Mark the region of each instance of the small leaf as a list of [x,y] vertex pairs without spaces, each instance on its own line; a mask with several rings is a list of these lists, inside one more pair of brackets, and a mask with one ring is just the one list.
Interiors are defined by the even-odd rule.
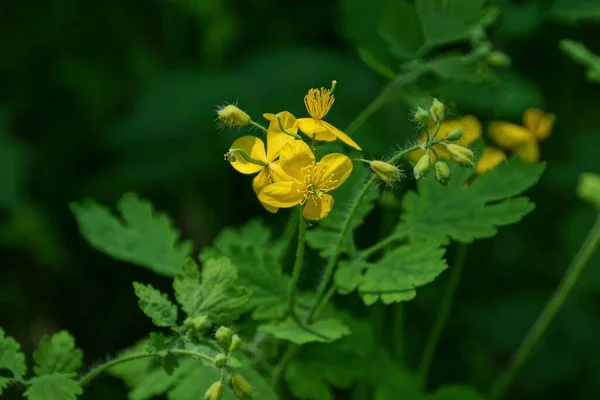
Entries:
[[168,349],[167,342],[167,338],[161,333],[151,332],[148,340],[146,343],[146,351],[153,353],[162,353],[166,354],[166,350]]
[[0,369],[6,369],[13,373],[13,377],[23,378],[27,371],[24,354],[20,350],[20,344],[11,337],[5,335],[4,331],[0,327]]
[[140,308],[152,321],[156,326],[163,327],[175,327],[177,322],[177,316],[178,312],[177,308],[168,298],[168,296],[155,289],[149,284],[146,286],[138,282],[134,282],[133,285],[135,293],[139,300],[138,304]]
[[191,250],[191,244],[186,241],[179,243],[179,232],[174,228],[171,220],[166,214],[155,212],[150,202],[140,199],[136,194],[128,193],[119,200],[117,207],[122,215],[122,220],[112,215],[108,209],[92,200],[86,201],[80,204],[73,203],[70,207],[75,216],[80,229],[81,233],[92,246],[119,260],[127,261],[152,270],[157,273],[167,276],[174,276]]
[[432,60],[427,63],[427,68],[440,78],[450,80],[466,82],[479,83],[485,81],[490,81],[494,76],[486,63],[461,55],[447,54],[439,57]]
[[38,348],[33,355],[36,365],[34,368],[35,373],[40,376],[54,374],[73,374],[78,371],[82,364],[83,352],[75,346],[75,339],[66,331],[61,331],[49,337],[45,336],[42,340]]
[[261,325],[258,329],[272,335],[276,338],[282,340],[286,340],[298,344],[302,344],[312,342],[331,342],[337,340],[346,335],[350,334],[349,328],[339,320],[320,320],[310,325],[300,325],[291,318],[289,318],[282,322],[275,322]]
[[162,357],[162,366],[164,370],[169,376],[173,375],[174,371],[178,368],[180,364],[176,355],[169,352],[166,356]]
[[199,268],[192,259],[187,259],[182,268],[181,273],[176,276],[173,284],[177,300],[189,317],[206,316],[215,324],[224,325],[229,324],[243,313],[248,310],[249,295],[246,291],[237,285],[238,274],[235,268],[227,257],[209,259],[204,262],[201,282]]
[[76,400],[76,395],[79,395],[83,393],[82,388],[73,380],[68,378],[64,375],[60,374],[51,374],[32,378],[30,381],[31,386],[25,391],[24,396],[31,400]]

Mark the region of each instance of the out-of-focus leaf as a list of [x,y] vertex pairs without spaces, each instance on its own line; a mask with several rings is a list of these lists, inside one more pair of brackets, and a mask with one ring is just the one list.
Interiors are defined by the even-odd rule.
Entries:
[[443,79],[466,82],[477,83],[484,81],[488,81],[492,79],[493,75],[487,64],[463,55],[457,55],[447,54],[439,57],[428,62],[427,65],[428,69],[438,76]]
[[600,208],[600,175],[596,174],[589,172],[591,173],[584,173],[580,175],[579,183],[577,189],[577,193],[579,197],[583,200],[591,203]]
[[379,29],[380,33],[389,46],[392,53],[397,57],[401,59],[411,59],[416,58],[423,43],[423,36],[420,23],[416,13],[414,4],[407,0],[383,0],[382,5],[382,13],[379,25]]
[[589,81],[600,83],[600,56],[597,55],[588,50],[582,43],[566,39],[560,40],[560,46],[561,50],[571,57],[575,61],[587,67],[586,76]]
[[291,318],[287,318],[284,322],[273,322],[261,325],[257,328],[264,332],[273,335],[276,339],[285,340],[298,344],[302,344],[312,342],[331,342],[339,339],[346,335],[350,334],[350,330],[345,324],[338,320],[319,320],[309,325],[300,325]]
[[428,396],[426,400],[485,400],[485,398],[478,393],[474,388],[467,386],[453,385],[449,385],[443,387],[439,389],[433,394]]
[[600,20],[600,3],[595,0],[554,0],[551,7],[551,12],[554,17],[565,22],[572,23],[574,24],[586,20],[593,20],[597,21]]

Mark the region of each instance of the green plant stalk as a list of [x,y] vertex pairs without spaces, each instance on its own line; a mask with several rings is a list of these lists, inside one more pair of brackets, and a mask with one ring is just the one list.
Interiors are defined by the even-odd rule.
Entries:
[[276,366],[273,372],[271,382],[273,389],[277,390],[277,389],[285,371],[291,362],[295,357],[299,351],[301,347],[300,345],[293,343],[289,343],[280,361]]
[[441,335],[448,320],[463,270],[467,252],[467,246],[463,244],[459,244],[457,250],[456,256],[449,280],[443,295],[440,306],[437,311],[434,324],[430,333],[427,339],[425,349],[422,355],[420,363],[417,372],[419,385],[423,388],[425,387],[427,378]]
[[550,325],[575,285],[589,259],[594,255],[600,243],[600,215],[572,261],[559,285],[525,338],[518,350],[510,365],[498,378],[493,385],[490,398],[494,400],[500,400],[505,395],[508,388],[517,374],[531,355],[539,341]]
[[[158,353],[152,353],[144,352],[146,353],[141,353],[124,356],[120,358],[114,359],[98,366],[83,376],[78,380],[78,384],[83,387],[96,377],[106,370],[112,367],[122,363],[144,358],[159,357]],[[167,352],[174,354],[187,355],[196,358],[202,359],[210,362],[214,362],[214,359],[204,354],[182,349],[172,349]]]
[[297,286],[303,266],[304,262],[305,238],[306,229],[302,214],[303,212],[303,207],[301,205],[296,207],[298,214],[298,242],[296,256],[291,279],[289,285],[288,311],[290,315],[295,315],[295,307],[297,291]]
[[359,253],[357,258],[362,259],[366,259],[372,255],[382,250],[391,244],[402,239],[403,234],[397,234],[393,233],[376,243],[360,252]]

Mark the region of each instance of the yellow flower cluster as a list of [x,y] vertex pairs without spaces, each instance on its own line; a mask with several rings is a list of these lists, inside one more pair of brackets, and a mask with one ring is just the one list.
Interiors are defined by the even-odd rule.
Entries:
[[[321,160],[317,161],[310,147],[297,135],[298,129],[313,140],[330,142],[338,139],[358,150],[362,150],[350,137],[337,128],[323,120],[331,108],[334,102],[333,90],[336,83],[334,80],[331,89],[311,89],[305,97],[304,102],[310,117],[296,119],[289,111],[283,111],[277,114],[262,114],[270,122],[266,132],[266,145],[261,138],[253,136],[244,136],[234,141],[226,157],[234,169],[244,174],[257,174],[251,184],[261,204],[270,212],[276,212],[280,208],[287,208],[303,204],[303,216],[309,220],[318,220],[326,217],[334,205],[334,199],[328,192],[340,186],[352,172],[353,166],[351,159],[344,154],[334,153],[325,155]],[[229,111],[221,119],[221,109],[218,117],[223,121],[247,121],[246,125],[256,124],[240,109],[236,117]],[[237,123],[232,126],[241,126]]]

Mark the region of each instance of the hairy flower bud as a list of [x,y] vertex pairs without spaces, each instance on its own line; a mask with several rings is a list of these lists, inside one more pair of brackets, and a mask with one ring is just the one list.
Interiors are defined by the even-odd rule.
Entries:
[[451,176],[451,172],[448,166],[445,162],[439,161],[437,161],[434,166],[435,172],[435,179],[441,184],[445,186],[449,183]]
[[192,318],[187,318],[184,322],[184,326],[188,329],[199,331],[201,331],[207,328],[209,324],[208,317],[204,315],[203,315]]
[[232,336],[233,334],[231,329],[224,326],[221,326],[217,331],[215,334],[215,337],[219,345],[223,350],[228,351],[232,343]]
[[214,361],[214,365],[218,368],[222,368],[226,366],[227,364],[227,356],[223,354],[218,354],[217,356],[216,354]]
[[204,396],[204,400],[221,400],[223,396],[223,384],[219,381],[217,381],[212,384],[206,391]]
[[401,175],[400,171],[397,166],[381,161],[375,160],[369,162],[371,168],[376,175],[383,181],[389,184],[393,184],[401,180]]
[[455,128],[446,135],[445,139],[449,141],[456,141],[462,138],[463,134],[464,133],[462,129],[458,128]]
[[235,374],[237,375],[229,375],[229,385],[232,389],[234,393],[239,400],[248,400],[252,399],[252,387],[241,375]]
[[473,152],[469,149],[465,147],[459,145],[453,144],[446,144],[446,148],[454,160],[459,164],[465,166],[474,166],[473,157]]
[[238,334],[234,334],[232,337],[232,339],[231,344],[229,348],[229,352],[232,353],[234,352],[240,347],[241,343],[241,339]]
[[414,117],[417,122],[421,124],[426,124],[429,122],[430,116],[429,112],[420,107],[418,107],[416,111],[414,113]]
[[236,106],[230,104],[217,110],[218,117],[225,125],[234,127],[245,126],[249,125],[251,123],[251,119],[249,115],[240,109]]
[[486,60],[487,64],[494,67],[506,67],[510,66],[511,61],[509,57],[505,53],[498,51],[492,51],[487,55]]
[[426,176],[430,166],[430,157],[428,153],[427,153],[421,157],[418,161],[414,168],[413,172],[416,180],[417,179],[418,180],[425,176]]
[[436,98],[434,98],[433,102],[430,108],[430,112],[434,119],[438,122],[440,122],[444,120],[445,114],[445,107],[443,103]]

